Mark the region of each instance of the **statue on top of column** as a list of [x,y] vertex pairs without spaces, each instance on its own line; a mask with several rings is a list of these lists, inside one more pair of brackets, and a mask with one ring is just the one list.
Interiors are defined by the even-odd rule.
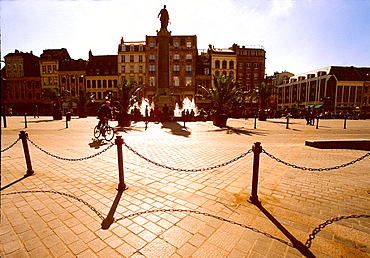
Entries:
[[161,28],[167,28],[169,20],[169,16],[168,12],[166,8],[166,6],[165,4],[163,10],[162,8],[159,14],[158,15],[159,20],[160,18],[161,24]]

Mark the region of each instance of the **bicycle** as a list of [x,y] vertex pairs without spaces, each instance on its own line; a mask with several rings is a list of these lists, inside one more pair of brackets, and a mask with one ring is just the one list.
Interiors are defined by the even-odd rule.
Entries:
[[108,125],[108,121],[106,121],[106,123],[100,125],[96,125],[94,129],[94,135],[95,139],[100,139],[98,138],[102,135],[106,141],[110,141],[113,139],[114,135],[114,131],[112,127]]

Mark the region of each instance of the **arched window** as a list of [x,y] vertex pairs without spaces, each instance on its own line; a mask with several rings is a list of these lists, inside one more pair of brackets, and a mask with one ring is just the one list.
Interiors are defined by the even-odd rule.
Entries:
[[218,69],[220,68],[220,62],[221,61],[217,60],[215,62],[215,68]]

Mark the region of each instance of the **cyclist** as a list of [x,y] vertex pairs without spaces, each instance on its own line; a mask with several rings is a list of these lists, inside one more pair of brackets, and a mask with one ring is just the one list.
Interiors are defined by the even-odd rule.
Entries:
[[112,113],[112,109],[110,106],[110,101],[106,101],[99,109],[97,114],[98,116],[99,121],[98,126],[99,127],[103,126],[108,124],[108,119],[112,119],[113,117]]

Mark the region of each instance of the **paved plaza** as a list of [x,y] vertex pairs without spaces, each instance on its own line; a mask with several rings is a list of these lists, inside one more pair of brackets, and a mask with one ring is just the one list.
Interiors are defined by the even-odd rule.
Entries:
[[[98,121],[95,117],[79,119],[74,116],[66,128],[66,121],[54,121],[51,117],[27,118],[27,129],[23,117],[8,117],[6,129],[2,123],[1,154],[1,198],[0,257],[14,257],[192,257],[197,258],[220,257],[370,257],[370,151],[349,149],[321,149],[305,146],[307,140],[370,139],[370,120],[348,120],[344,129],[344,120],[320,120],[319,127],[307,125],[304,119],[291,119],[288,130],[284,118],[258,121],[254,129],[254,119],[229,119],[227,128],[214,127],[211,122],[171,123],[133,123],[130,128],[118,128],[115,121],[110,122],[124,141],[123,150],[124,182],[128,188],[124,191],[117,191],[119,180],[117,153],[117,146],[111,143],[92,141],[93,129]],[[256,205],[249,202],[252,186],[253,156],[252,145],[260,141],[264,152],[260,154],[258,193],[260,204]],[[24,177],[27,169],[21,141],[15,142],[23,130],[29,134],[27,142],[34,172],[32,176]]]

